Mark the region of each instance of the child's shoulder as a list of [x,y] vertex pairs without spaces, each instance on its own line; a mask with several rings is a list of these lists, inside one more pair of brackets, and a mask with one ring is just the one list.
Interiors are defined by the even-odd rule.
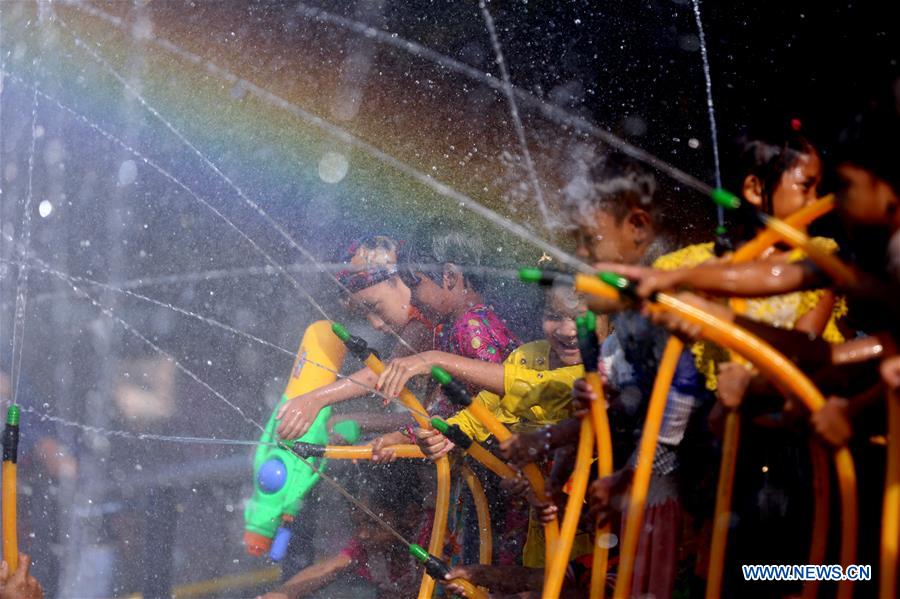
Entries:
[[693,267],[709,260],[715,256],[713,242],[709,242],[698,244],[690,245],[675,251],[662,255],[654,261],[653,267],[662,270],[670,270]]
[[511,352],[505,362],[508,365],[514,365],[518,367],[539,370],[546,370],[549,363],[550,345],[548,341],[544,340],[536,340],[519,346]]

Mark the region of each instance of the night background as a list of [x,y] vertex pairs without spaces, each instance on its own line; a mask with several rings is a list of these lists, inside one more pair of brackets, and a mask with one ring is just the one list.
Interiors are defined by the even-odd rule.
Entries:
[[[37,561],[34,570],[52,597],[150,596],[187,583],[237,576],[221,585],[182,590],[180,597],[243,597],[270,587],[278,572],[241,548],[243,503],[251,494],[250,446],[182,442],[172,436],[254,441],[260,434],[248,419],[264,423],[283,390],[303,328],[322,317],[306,300],[304,291],[381,348],[391,343],[342,310],[335,285],[308,257],[330,266],[355,237],[381,232],[409,239],[439,228],[460,228],[485,241],[485,266],[498,268],[489,296],[523,339],[537,337],[538,293],[516,282],[507,269],[536,264],[543,250],[462,205],[478,202],[568,252],[574,249],[561,223],[541,218],[484,16],[477,2],[388,0],[335,2],[26,1],[0,0],[0,137],[0,369],[6,376],[3,407],[13,395],[24,406],[20,529],[34,531],[19,542]],[[608,151],[592,130],[605,129],[708,184],[715,179],[704,73],[694,8],[691,0],[552,2],[488,2],[538,178],[552,215],[580,150]],[[829,145],[850,114],[893,84],[898,72],[897,18],[889,2],[706,1],[701,4],[720,151],[727,160],[731,141],[746,130],[798,119],[827,156]],[[711,239],[715,210],[700,193],[672,184],[677,206],[695,216],[692,237]],[[49,439],[76,464],[76,471],[34,461],[38,440]],[[348,533],[342,527],[317,523],[322,546]],[[343,501],[320,484],[316,501]],[[362,466],[336,466],[337,475],[352,477]]]

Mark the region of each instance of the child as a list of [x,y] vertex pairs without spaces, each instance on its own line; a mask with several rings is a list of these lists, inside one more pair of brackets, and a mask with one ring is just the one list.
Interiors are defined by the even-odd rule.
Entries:
[[[571,386],[583,373],[574,320],[586,310],[585,301],[566,288],[556,287],[548,291],[543,320],[544,340],[527,343],[514,350],[502,365],[482,362],[440,352],[430,352],[397,360],[391,363],[379,379],[378,387],[388,395],[394,394],[413,376],[427,374],[433,366],[440,366],[469,385],[483,390],[478,397],[498,419],[516,432],[533,431],[567,418],[571,413]],[[522,562],[529,567],[543,566],[543,534],[536,521],[532,520],[522,554]],[[417,431],[419,443],[425,453],[434,459],[451,451],[455,446],[451,441],[436,431]],[[451,424],[458,425],[464,433],[482,443],[489,437],[489,432],[467,409],[446,420]],[[581,536],[573,551],[580,555],[590,551],[589,538]]]
[[[585,178],[567,187],[567,208],[576,228],[579,255],[594,262],[612,261],[633,264],[649,264],[676,247],[677,235],[690,228],[677,221],[685,213],[666,205],[672,200],[662,194],[653,175],[622,157],[613,156],[590,163]],[[645,526],[639,540],[631,596],[651,594],[661,598],[671,596],[675,580],[682,515],[678,455],[692,416],[708,396],[688,349],[680,357],[669,392],[656,452],[645,513]],[[624,494],[630,484],[646,407],[667,335],[635,312],[620,312],[612,318],[613,332],[602,345],[607,367],[608,397],[617,471],[613,476],[593,482],[588,493],[593,516],[623,506],[611,504],[613,498]],[[568,435],[549,430],[550,447],[575,443],[576,428],[569,427]],[[595,400],[587,384],[580,382],[574,388],[583,402]]]
[[[352,506],[350,515],[357,531],[340,552],[301,570],[275,590],[256,599],[294,599],[311,595],[343,576],[354,576],[372,583],[377,589],[377,597],[414,597],[423,571],[396,537],[356,506]],[[404,468],[399,471],[394,470],[389,474],[383,471],[380,480],[376,480],[374,485],[365,486],[361,500],[406,538],[412,537],[416,532],[414,523],[418,522],[418,506],[416,502],[420,497],[421,487],[415,484],[419,477],[404,475]],[[403,493],[393,492],[402,484]]]

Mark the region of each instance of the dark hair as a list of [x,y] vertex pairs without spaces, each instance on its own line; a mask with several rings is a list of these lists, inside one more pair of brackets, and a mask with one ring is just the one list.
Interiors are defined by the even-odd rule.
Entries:
[[735,193],[741,194],[746,176],[756,176],[762,185],[762,210],[768,214],[773,213],[772,197],[779,184],[784,173],[796,165],[799,160],[816,152],[815,147],[806,136],[801,133],[799,121],[794,120],[791,124],[771,131],[757,131],[743,136],[737,140],[733,158],[727,165],[724,179],[725,187]]
[[477,236],[454,230],[442,231],[445,227],[440,222],[431,222],[421,227],[414,243],[401,258],[402,265],[400,271],[405,283],[411,286],[417,284],[418,274],[424,274],[439,285],[443,285],[443,267],[448,264],[454,264],[462,270],[467,285],[480,292],[484,290],[484,280],[480,273],[467,271],[466,267],[481,267],[484,246]]
[[850,163],[866,170],[888,183],[896,193],[900,195],[900,152],[898,152],[898,142],[900,135],[900,79],[896,79],[886,94],[872,102],[861,111],[854,115],[845,129],[840,134],[835,152],[835,163]]
[[588,156],[580,165],[563,190],[564,204],[570,219],[574,222],[592,218],[598,209],[609,213],[620,223],[632,208],[640,208],[649,212],[656,223],[662,214],[660,203],[656,198],[658,186],[655,176],[633,160],[621,154],[614,153],[610,154]]

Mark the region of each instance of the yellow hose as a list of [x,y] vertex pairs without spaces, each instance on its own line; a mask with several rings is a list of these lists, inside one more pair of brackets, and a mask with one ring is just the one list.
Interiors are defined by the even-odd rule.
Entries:
[[654,461],[659,431],[661,426],[669,388],[680,356],[683,349],[683,343],[674,336],[670,336],[665,347],[649,403],[640,442],[638,457],[628,504],[620,560],[613,597],[617,599],[625,599],[630,596],[630,588],[640,533],[642,526],[645,503]]
[[479,530],[479,563],[483,565],[490,565],[492,561],[492,545],[493,537],[489,505],[483,486],[475,474],[466,466],[462,466],[462,474],[467,485],[472,495],[475,506]]
[[[718,318],[667,294],[658,294],[655,309],[663,308],[673,312],[685,320],[701,327],[703,337],[733,351],[749,360],[767,377],[780,384],[802,401],[812,413],[821,409],[825,402],[824,397],[806,376],[790,361],[763,341],[755,337],[734,324]],[[835,449],[834,457],[841,497],[842,529],[841,563],[845,568],[853,564],[856,556],[857,528],[857,517],[856,474],[851,454],[846,447]],[[838,599],[848,599],[852,596],[853,580],[844,580],[839,583]]]
[[[473,416],[489,430],[500,443],[512,437],[512,433],[501,423],[497,419],[483,403],[476,396],[467,408]],[[523,468],[523,473],[530,484],[536,496],[541,499],[546,499],[546,492],[544,478],[538,467],[531,462]],[[545,536],[545,565],[551,562],[554,547],[559,538],[559,531],[557,521],[555,520],[543,525]]]
[[17,463],[10,461],[3,461],[2,466],[2,515],[3,537],[3,559],[7,562],[10,576],[17,570],[18,564],[17,523],[17,499],[16,495],[17,481]]
[[723,440],[723,447],[716,493],[716,505],[710,551],[710,561],[705,599],[715,599],[721,596],[721,590],[724,560],[727,544],[727,540],[731,519],[731,501],[734,479],[736,461],[740,435],[740,418],[736,410],[730,410],[726,416]]
[[590,473],[590,468],[593,452],[594,433],[590,418],[582,418],[579,442],[577,448],[576,460],[564,517],[560,528],[559,541],[554,545],[551,561],[547,562],[545,573],[544,586],[542,595],[543,599],[556,599],[561,591],[572,547],[578,524]]
[[[591,417],[596,439],[598,479],[613,474],[613,462],[611,434],[607,410],[606,400],[601,379],[597,371],[586,371],[585,379],[592,389],[597,399],[591,405]],[[608,565],[608,541],[611,530],[611,525],[608,521],[602,527],[598,527],[595,531],[590,588],[590,599],[604,599],[605,589]]]
[[[325,447],[324,457],[329,459],[358,460],[372,460],[373,449],[371,445],[356,446],[329,445]],[[413,459],[417,458],[424,459],[425,457],[419,446],[411,444],[403,444],[385,447],[393,451],[397,458]]]
[[[756,258],[773,245],[783,238],[773,228],[766,228],[754,238],[736,250],[732,258],[731,262],[742,262]],[[783,222],[795,228],[805,228],[808,224],[831,211],[834,207],[834,195],[827,195],[786,217]]]
[[[437,486],[434,521],[428,548],[429,553],[442,560],[444,542],[447,526],[450,497],[450,470],[449,461],[447,456],[443,456],[435,461],[437,476]],[[423,577],[418,596],[419,599],[430,599],[433,593],[435,584],[434,579],[426,573]]]
[[515,478],[516,474],[508,465],[482,446],[476,442],[473,442],[467,451],[469,455],[488,469],[502,478],[507,479]]
[[[812,525],[812,534],[808,560],[808,564],[824,564],[827,544],[830,508],[830,468],[827,451],[816,438],[810,437],[809,446],[813,479],[813,489],[814,509]],[[819,584],[817,580],[809,580],[804,583],[802,597],[804,599],[811,599],[816,598]]]
[[[404,386],[399,395],[399,399],[410,411],[412,416],[421,428],[428,429],[432,429],[427,413],[415,395]],[[374,353],[370,353],[368,357],[364,360],[365,365],[377,375],[380,375],[384,370],[385,366],[381,361]]]
[[766,217],[765,221],[768,228],[773,230],[789,244],[805,252],[808,258],[831,277],[837,283],[843,285],[852,285],[858,280],[854,271],[845,264],[836,256],[812,244],[808,235],[784,222],[773,217]]
[[900,542],[900,393],[893,391],[888,394],[888,432],[887,465],[883,506],[880,566],[880,597],[887,599],[896,597],[897,588],[898,550],[898,542]]
[[464,579],[459,578],[457,579],[453,579],[452,582],[462,587],[466,595],[470,599],[489,599],[487,594],[470,582]]

